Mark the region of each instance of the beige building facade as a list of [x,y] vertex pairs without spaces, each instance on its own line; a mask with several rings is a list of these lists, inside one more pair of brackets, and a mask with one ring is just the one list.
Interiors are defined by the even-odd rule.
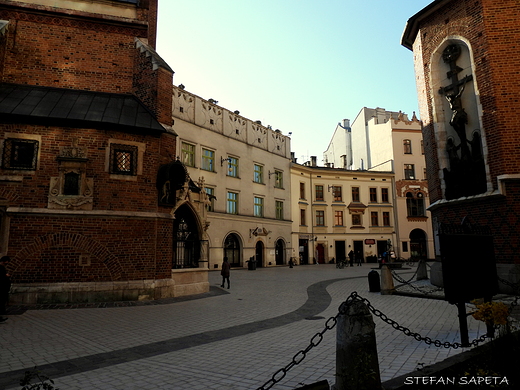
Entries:
[[316,157],[303,165],[293,163],[291,170],[291,185],[293,189],[293,204],[292,208],[293,222],[293,241],[292,257],[300,264],[322,264],[347,258],[350,251],[358,254],[364,262],[376,262],[378,257],[388,250],[388,244],[396,241],[396,226],[395,203],[393,195],[393,172],[354,171],[337,168],[316,166]]
[[410,120],[405,113],[388,111],[383,108],[372,109],[364,107],[350,126],[348,119],[338,126],[324,155],[324,159],[327,165],[356,170],[391,171],[395,172],[395,186],[391,189],[395,198],[396,218],[395,226],[396,232],[396,243],[394,247],[397,257],[431,259],[435,258],[434,249],[434,239],[430,213],[427,209],[429,205],[428,183],[426,179],[426,166],[421,128],[421,123],[414,114]]
[[186,168],[190,176],[209,195],[206,232],[209,269],[218,269],[226,256],[233,267],[248,267],[254,259],[256,267],[263,267],[287,264],[292,251],[291,236],[290,139],[279,131],[243,117],[237,111],[232,112],[219,106],[213,99],[205,100],[187,91],[182,86],[173,88],[172,114],[174,119],[174,130],[178,134],[177,147],[177,157]]

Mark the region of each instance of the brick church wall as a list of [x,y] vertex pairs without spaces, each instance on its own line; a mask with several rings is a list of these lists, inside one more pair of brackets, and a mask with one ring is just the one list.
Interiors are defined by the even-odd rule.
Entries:
[[474,76],[478,90],[478,96],[482,110],[481,121],[487,148],[487,164],[489,175],[489,184],[496,195],[476,197],[470,200],[442,203],[434,207],[432,214],[436,222],[460,224],[464,217],[468,217],[471,222],[492,227],[497,261],[504,263],[520,263],[519,257],[520,209],[518,181],[504,180],[501,189],[498,178],[502,175],[515,175],[519,174],[520,156],[518,149],[520,135],[514,114],[520,109],[520,85],[517,81],[520,70],[520,52],[516,44],[520,39],[520,31],[517,26],[520,15],[520,4],[514,0],[459,0],[446,2],[443,6],[422,18],[413,48],[416,61],[415,66],[421,113],[431,203],[442,201],[443,196],[439,174],[438,147],[432,97],[438,95],[439,84],[432,87],[430,77],[432,55],[447,37],[461,37],[469,42],[472,52],[475,70]]
[[[79,128],[21,123],[0,123],[0,141],[5,133],[41,136],[39,165],[35,172],[15,173],[16,179],[4,179],[14,173],[1,170],[0,200],[14,211],[9,216],[9,240],[8,253],[12,258],[9,268],[14,284],[109,282],[172,279],[172,258],[173,220],[170,214],[171,208],[159,205],[156,184],[158,168],[175,159],[176,137],[172,132],[149,134],[137,131],[121,131],[90,128]],[[137,13],[139,20],[134,23],[95,17],[78,11],[69,11],[66,17],[53,14],[54,10],[35,6],[40,12],[33,12],[30,8],[0,7],[0,18],[10,22],[7,34],[0,39],[0,82],[136,95],[165,126],[171,125],[172,71],[161,67],[154,69],[151,58],[137,48],[135,38],[147,40],[153,49],[155,39],[157,0],[142,1]],[[93,180],[92,209],[87,212],[79,210],[55,210],[49,208],[50,179],[59,175],[59,149],[75,144],[87,150],[86,178]],[[107,171],[109,142],[132,143],[142,145],[142,171],[131,177],[116,176]],[[145,22],[152,23],[149,33]]]

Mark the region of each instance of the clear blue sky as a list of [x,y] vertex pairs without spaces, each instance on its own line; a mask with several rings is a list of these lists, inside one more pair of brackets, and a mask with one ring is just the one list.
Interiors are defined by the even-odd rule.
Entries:
[[400,45],[401,35],[408,19],[434,0],[163,0],[159,0],[159,14],[157,51],[175,72],[174,85],[184,84],[188,91],[204,98],[217,100],[219,105],[232,111],[239,110],[244,117],[253,120],[260,120],[287,135],[291,132],[292,149],[300,164],[308,160],[308,156],[317,155],[319,165],[337,124],[344,119],[354,120],[362,107],[381,107],[391,111],[403,111],[411,116],[414,110],[419,117],[412,52]]

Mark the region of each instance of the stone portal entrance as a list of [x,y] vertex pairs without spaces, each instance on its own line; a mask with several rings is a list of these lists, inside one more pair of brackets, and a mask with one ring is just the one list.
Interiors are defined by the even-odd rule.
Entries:
[[187,205],[183,205],[175,211],[173,253],[173,262],[172,269],[189,268],[198,268],[201,251],[201,244],[195,216],[192,210]]
[[255,252],[256,267],[263,267],[264,249],[264,245],[262,241],[259,241],[256,243]]
[[240,241],[237,235],[231,232],[226,238],[224,244],[224,256],[227,257],[231,267],[241,267],[241,250]]
[[285,262],[285,245],[284,240],[280,239],[276,241],[275,253],[275,257],[276,265],[283,265]]
[[410,237],[410,243],[411,257],[417,260],[420,259],[427,259],[427,241],[426,234],[423,230],[419,229],[415,229],[410,232],[409,239]]

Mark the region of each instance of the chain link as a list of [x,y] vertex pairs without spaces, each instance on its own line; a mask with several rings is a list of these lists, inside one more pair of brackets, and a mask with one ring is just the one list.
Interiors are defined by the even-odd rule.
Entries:
[[[424,342],[428,345],[433,345],[439,347],[458,349],[464,346],[460,343],[443,342],[439,340],[433,340],[429,337],[424,337],[399,324],[395,321],[389,318],[383,313],[372,305],[368,299],[359,296],[357,292],[352,292],[350,296],[338,307],[338,312],[334,317],[330,317],[325,323],[325,327],[322,331],[315,334],[311,339],[308,347],[296,353],[289,364],[275,372],[270,379],[256,390],[268,390],[285,378],[287,372],[295,366],[301,363],[307,356],[309,352],[323,341],[323,335],[328,331],[334,329],[337,324],[339,315],[345,315],[352,304],[359,301],[364,303],[372,314],[391,326],[396,330],[400,331],[407,336],[414,338],[417,342]],[[488,336],[484,335],[479,338],[472,341],[470,345],[474,347],[485,341]]]
[[395,271],[391,270],[392,275],[395,280],[396,280],[400,283],[407,285],[416,290],[427,295],[430,294],[444,290],[444,288],[443,287],[439,287],[435,289],[431,290],[426,290],[416,286],[410,283],[408,283],[412,280],[406,281],[398,274]]

